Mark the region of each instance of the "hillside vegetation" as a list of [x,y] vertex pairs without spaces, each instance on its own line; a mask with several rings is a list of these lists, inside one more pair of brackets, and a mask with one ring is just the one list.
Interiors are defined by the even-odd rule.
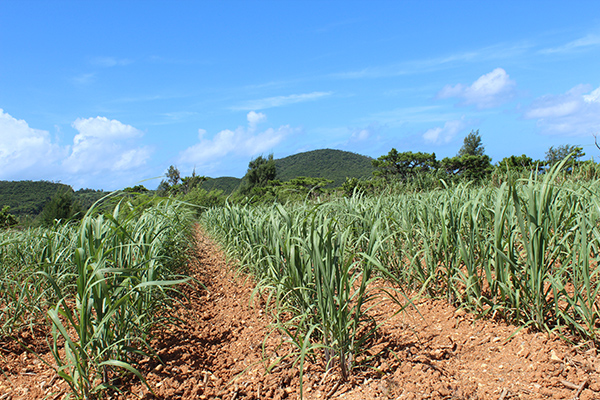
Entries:
[[[277,174],[275,179],[284,182],[300,177],[324,178],[334,181],[327,187],[339,187],[345,182],[346,178],[371,178],[375,169],[369,157],[345,151],[329,149],[322,149],[295,154],[284,158],[275,160]],[[242,179],[233,177],[220,177],[216,178],[209,178],[200,186],[207,191],[216,190],[222,190],[224,195],[232,194],[242,184]]]
[[306,177],[323,178],[334,180],[330,187],[339,187],[345,182],[346,178],[367,178],[372,177],[374,168],[370,157],[365,156],[350,152],[330,149],[322,149],[297,154],[280,159],[275,160],[277,172],[277,179],[283,182],[302,176]]
[[34,217],[41,214],[46,204],[59,193],[64,193],[72,195],[73,201],[79,204],[83,209],[87,209],[95,202],[107,193],[101,190],[83,189],[74,192],[72,187],[66,184],[58,183],[47,181],[0,181],[0,207],[9,206],[11,214],[22,217],[26,216],[30,216]]
[[61,190],[73,192],[72,188],[65,184],[57,183],[46,181],[0,181],[0,205],[10,207],[10,213],[17,215],[36,215],[41,213],[45,203],[49,201],[55,194]]
[[222,190],[224,195],[228,195],[234,192],[239,186],[241,182],[241,178],[229,177],[220,177],[216,178],[208,178],[201,184],[201,188],[209,192],[212,190]]

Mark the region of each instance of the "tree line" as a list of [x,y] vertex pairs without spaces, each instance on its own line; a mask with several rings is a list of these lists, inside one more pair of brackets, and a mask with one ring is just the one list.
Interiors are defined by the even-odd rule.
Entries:
[[158,189],[158,195],[175,196],[195,204],[211,206],[224,204],[226,200],[234,203],[245,202],[249,203],[314,199],[333,194],[352,195],[355,191],[372,192],[388,187],[392,184],[401,185],[407,190],[425,190],[444,185],[467,181],[476,183],[486,181],[493,175],[504,176],[509,173],[543,173],[551,166],[569,156],[565,171],[570,173],[583,163],[589,163],[593,169],[592,177],[596,178],[595,165],[592,161],[579,161],[585,154],[580,146],[565,145],[549,148],[544,160],[535,160],[525,155],[506,157],[495,165],[485,151],[479,130],[473,130],[464,139],[462,146],[454,157],[448,157],[438,160],[435,153],[415,152],[410,151],[400,152],[393,147],[389,153],[372,160],[372,164],[375,169],[370,179],[347,178],[341,186],[331,189],[326,187],[333,182],[329,178],[300,176],[284,181],[277,180],[277,168],[272,154],[266,157],[262,155],[250,161],[246,173],[237,189],[228,197],[218,190],[207,191],[201,188],[201,183],[207,179],[194,173],[190,177],[182,178],[177,168],[171,165]]
[[450,180],[457,179],[469,181],[480,181],[487,178],[496,170],[504,173],[511,171],[519,173],[524,172],[543,172],[556,163],[569,156],[568,169],[572,170],[580,161],[585,154],[582,148],[568,144],[556,147],[549,147],[544,160],[534,160],[526,155],[505,157],[496,166],[492,165],[491,158],[486,154],[479,130],[470,132],[465,138],[462,146],[456,156],[437,160],[435,153],[411,152],[399,152],[394,148],[387,154],[373,160],[373,164],[377,169],[374,174],[388,180],[393,179],[403,181],[409,180],[421,175],[434,172],[438,174],[440,178],[446,178]]
[[[463,181],[478,182],[488,181],[493,176],[504,177],[509,173],[542,173],[556,163],[568,157],[565,173],[572,173],[587,165],[587,179],[598,178],[594,161],[580,161],[585,154],[582,148],[567,144],[549,148],[543,160],[535,160],[525,155],[505,157],[494,166],[486,153],[479,130],[473,130],[464,139],[462,146],[454,157],[448,157],[438,160],[435,153],[405,151],[401,152],[393,148],[386,154],[370,161],[374,169],[372,178],[348,177],[342,185],[336,188],[329,188],[334,181],[325,177],[297,176],[284,181],[277,179],[277,166],[272,154],[255,158],[250,161],[246,173],[238,187],[230,194],[218,189],[205,190],[202,185],[208,178],[193,171],[191,176],[184,177],[176,166],[170,165],[156,191],[148,190],[142,185],[126,188],[122,191],[133,200],[141,195],[145,198],[172,197],[202,207],[222,206],[227,201],[234,203],[282,202],[312,200],[335,194],[349,196],[356,192],[374,192],[385,190],[394,185],[402,190],[426,190]],[[106,192],[83,189],[75,193],[69,185],[59,185],[61,190],[56,190],[52,197],[46,194],[44,206],[37,211],[35,219],[27,224],[50,225],[58,220],[65,221],[77,219],[99,198]],[[15,225],[24,218],[4,204],[0,204],[0,229]],[[23,192],[31,191],[17,190],[19,197],[25,199]],[[32,183],[26,182],[18,186],[29,187]]]

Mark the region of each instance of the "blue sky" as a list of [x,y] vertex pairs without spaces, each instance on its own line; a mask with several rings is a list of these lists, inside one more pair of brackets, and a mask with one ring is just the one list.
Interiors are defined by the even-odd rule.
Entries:
[[195,171],[206,176],[243,176],[252,157],[273,153],[276,158],[314,149],[335,148],[379,158],[390,150],[435,152],[439,159],[456,154],[469,131],[479,129],[487,153],[495,163],[507,156],[524,154],[542,160],[548,147],[569,143],[583,146],[587,156],[599,157],[593,135],[600,133],[600,1],[226,1],[0,1],[0,180],[57,180],[75,187],[111,190],[142,183],[151,189],[157,186],[160,177],[170,165],[176,165],[185,176]]

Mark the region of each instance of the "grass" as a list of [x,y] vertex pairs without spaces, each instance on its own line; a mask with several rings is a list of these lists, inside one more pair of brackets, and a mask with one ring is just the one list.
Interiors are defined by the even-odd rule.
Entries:
[[[0,307],[1,335],[10,337],[13,333],[34,324],[48,323],[51,327],[51,351],[58,366],[57,372],[69,385],[74,396],[81,399],[95,398],[107,389],[118,390],[113,381],[124,374],[133,374],[145,381],[134,365],[143,356],[154,356],[148,334],[159,324],[173,323],[167,312],[177,295],[176,287],[187,280],[181,273],[189,245],[191,220],[189,209],[179,203],[164,201],[133,206],[124,200],[117,205],[111,214],[97,214],[93,207],[78,224],[59,224],[48,230],[39,229],[6,234],[1,256],[2,267]],[[40,318],[45,313],[48,319]]]
[[298,350],[294,356],[301,370],[304,358],[321,357],[326,365],[336,367],[342,379],[347,379],[377,326],[369,316],[369,305],[382,294],[374,289],[385,285],[383,278],[401,285],[405,290],[440,298],[480,315],[500,317],[511,323],[557,334],[570,341],[597,341],[600,324],[600,284],[598,262],[600,231],[600,181],[582,183],[563,179],[562,164],[558,164],[545,174],[520,178],[512,177],[498,186],[473,187],[469,184],[460,184],[427,192],[381,195],[376,197],[358,196],[317,205],[305,203],[254,207],[228,206],[203,213],[202,224],[222,241],[230,253],[257,278],[270,294],[278,327],[289,337]]
[[[369,367],[368,346],[379,325],[370,311],[384,296],[395,298],[401,309],[411,302],[404,293],[420,293],[442,299],[484,317],[497,317],[514,324],[557,334],[570,341],[600,343],[600,270],[597,263],[600,246],[600,181],[566,180],[559,163],[545,174],[526,177],[510,176],[497,186],[448,185],[426,192],[396,193],[392,190],[378,196],[357,195],[320,204],[296,203],[255,206],[229,205],[205,210],[200,222],[259,283],[256,290],[266,295],[277,328],[296,349],[290,354],[302,377],[304,360],[321,361],[328,370],[336,370],[341,380],[347,380],[356,368]],[[69,383],[76,398],[92,398],[108,388],[117,390],[113,383],[121,374],[134,374],[144,380],[134,366],[139,356],[153,354],[148,335],[157,324],[169,323],[166,311],[174,299],[188,245],[191,214],[183,204],[165,201],[134,206],[123,199],[110,214],[88,213],[78,225],[59,224],[48,230],[7,231],[0,237],[0,336],[8,336],[46,320],[52,328],[52,347],[60,375]],[[391,291],[384,287],[392,283],[401,290]]]

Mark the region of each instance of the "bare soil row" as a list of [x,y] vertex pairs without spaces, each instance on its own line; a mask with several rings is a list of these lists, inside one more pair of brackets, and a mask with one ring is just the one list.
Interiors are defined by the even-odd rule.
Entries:
[[[356,371],[349,381],[341,382],[335,370],[326,373],[322,362],[305,364],[304,387],[306,399],[547,399],[600,399],[600,356],[595,348],[570,346],[557,338],[524,329],[515,334],[516,327],[489,320],[480,320],[439,300],[422,299],[417,304],[417,311],[412,309],[387,319],[367,352],[374,357],[366,368]],[[122,399],[299,399],[299,374],[291,359],[285,360],[267,374],[268,363],[290,352],[278,332],[271,329],[269,315],[250,300],[254,285],[250,278],[236,272],[217,245],[209,238],[198,231],[196,257],[190,266],[192,275],[198,280],[186,289],[188,300],[178,305],[173,313],[184,322],[178,326],[156,332],[153,343],[163,363],[148,359],[142,361],[139,366],[154,394],[138,381],[123,382],[124,392],[116,397]],[[14,341],[0,340],[0,400],[35,399],[61,399],[69,389],[49,367]],[[51,366],[53,362],[47,351],[47,341],[44,331],[22,332],[20,340],[38,352]],[[382,321],[397,310],[397,304],[383,302],[376,311]]]

